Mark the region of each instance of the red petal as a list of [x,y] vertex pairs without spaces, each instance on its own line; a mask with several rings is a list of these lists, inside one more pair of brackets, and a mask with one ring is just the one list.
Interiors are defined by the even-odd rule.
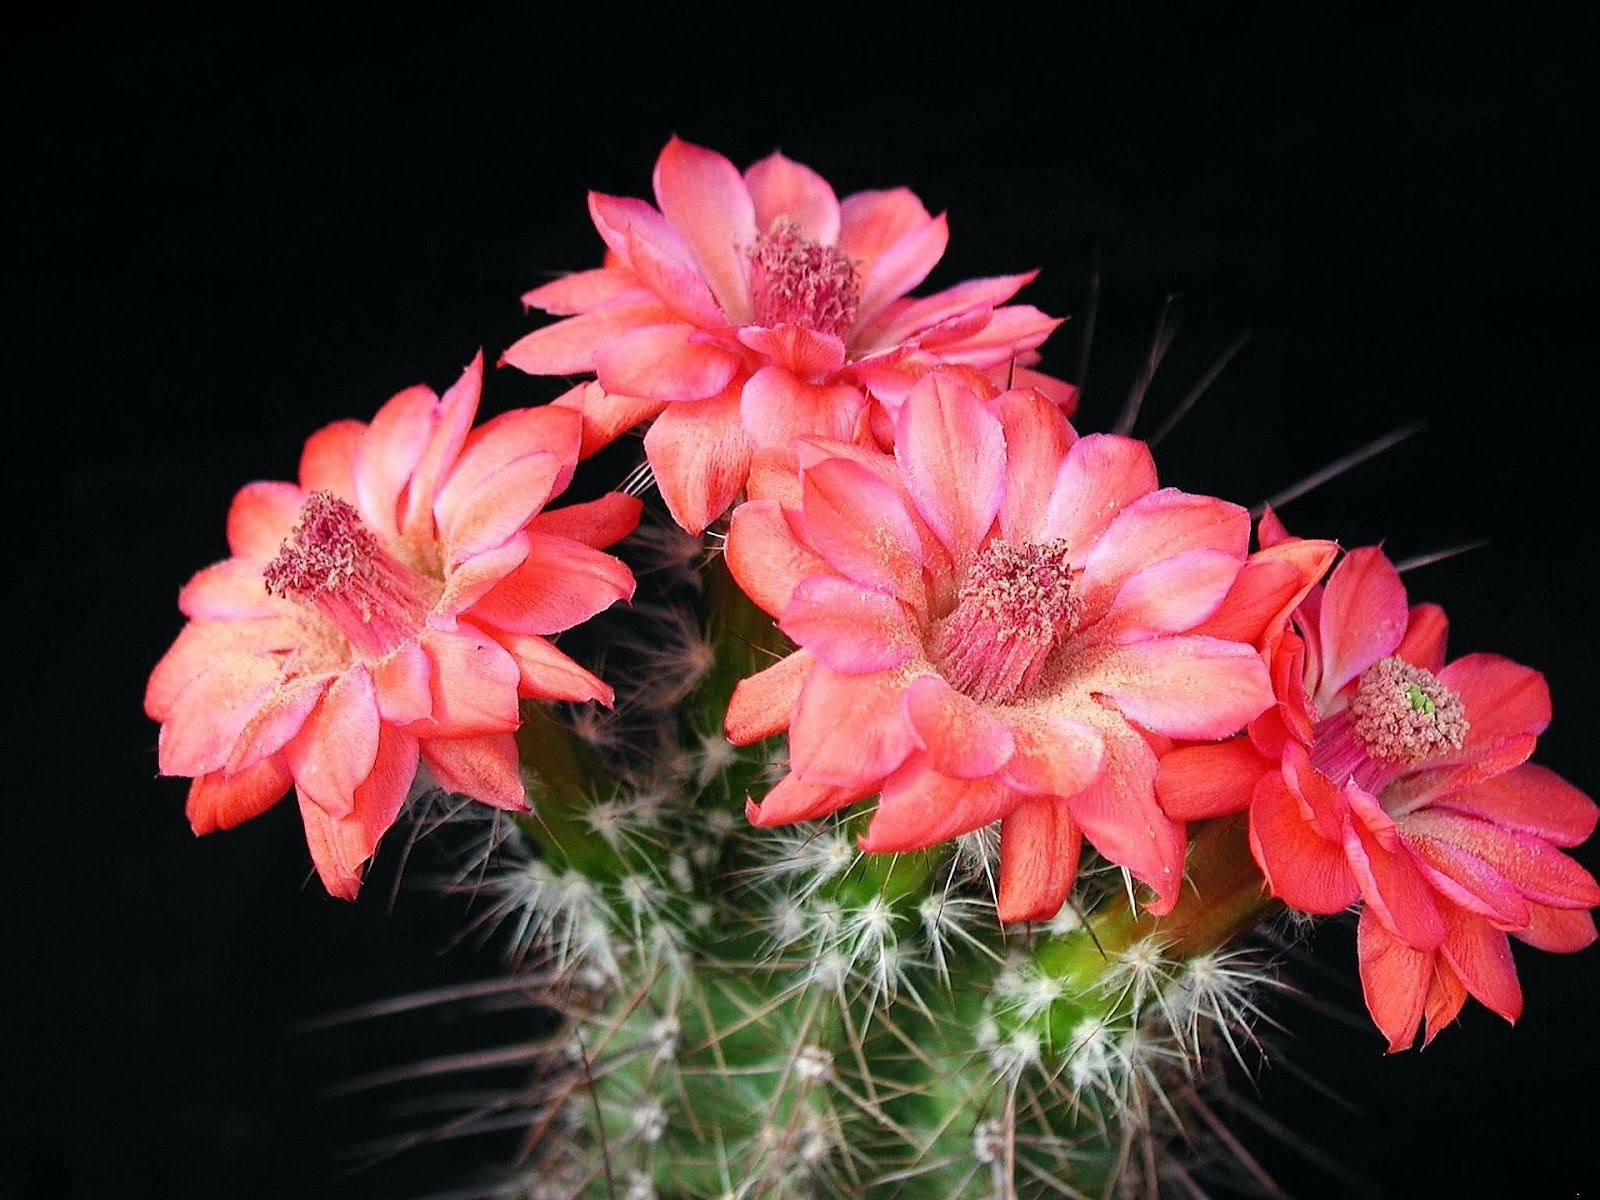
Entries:
[[799,649],[762,671],[739,681],[732,694],[724,722],[726,735],[735,745],[745,745],[787,729],[803,686],[816,660],[807,652]]
[[831,569],[826,562],[797,540],[776,500],[756,500],[739,505],[731,514],[725,550],[727,568],[747,596],[764,611],[775,617],[783,613],[798,583],[811,576],[831,574]]
[[1363,992],[1367,1007],[1375,1023],[1388,1039],[1388,1049],[1391,1054],[1409,1048],[1414,1041],[1423,1013],[1433,973],[1434,952],[1415,950],[1392,936],[1369,910],[1363,910],[1358,926],[1357,946]]
[[336,679],[299,732],[282,751],[302,798],[309,798],[335,820],[349,815],[354,809],[356,790],[372,772],[379,748],[381,723],[377,707],[375,686],[369,672],[357,663]]
[[739,391],[735,388],[706,400],[672,404],[659,415],[645,437],[646,453],[662,496],[676,522],[690,534],[699,534],[734,502],[747,477],[752,447],[739,419]]
[[268,810],[287,792],[293,780],[281,760],[275,757],[262,760],[243,771],[228,776],[215,772],[195,778],[189,790],[186,813],[195,834],[200,835],[217,830],[231,828]]
[[520,777],[515,739],[510,733],[461,739],[426,739],[420,745],[421,758],[439,785],[451,792],[464,795],[489,806],[512,811],[526,811],[529,807],[525,789]]
[[770,790],[759,804],[753,801],[747,802],[746,814],[751,824],[762,828],[825,816],[861,798],[859,789],[841,787],[802,780],[791,773],[785,776]]
[[234,497],[227,518],[227,540],[233,557],[267,562],[276,556],[283,541],[288,537],[297,521],[306,494],[295,484],[283,482],[255,482],[246,485]]
[[1027,799],[1002,820],[1000,846],[1000,876],[997,899],[997,915],[1002,922],[1053,919],[1066,900],[1076,876],[1081,848],[1081,835],[1063,803],[1054,799]]
[[901,695],[904,686],[890,672],[846,677],[816,663],[805,682],[789,728],[792,769],[809,780],[849,787],[876,784],[901,764],[914,747],[914,737],[904,717]]
[[884,782],[878,807],[859,846],[869,852],[894,852],[929,847],[984,826],[1007,815],[1022,799],[994,778],[961,780],[945,777],[931,770],[922,756],[912,758]]
[[1011,760],[1015,747],[1011,732],[1004,722],[935,675],[921,675],[911,680],[904,693],[905,710],[914,734],[932,770],[955,779],[976,779],[994,775]]
[[1161,756],[1156,783],[1158,797],[1169,816],[1179,820],[1190,821],[1242,811],[1249,807],[1257,784],[1267,772],[1276,772],[1276,765],[1264,758],[1247,738],[1240,737],[1214,745],[1183,747]]
[[1294,791],[1282,774],[1273,772],[1259,779],[1250,807],[1250,840],[1253,854],[1273,893],[1291,907],[1307,913],[1332,914],[1347,908],[1359,898],[1359,887],[1340,842],[1321,836],[1308,816],[1302,797]]

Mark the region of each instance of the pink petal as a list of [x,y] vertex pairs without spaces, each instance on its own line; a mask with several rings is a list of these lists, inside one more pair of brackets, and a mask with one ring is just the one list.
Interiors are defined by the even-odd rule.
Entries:
[[757,235],[754,206],[748,186],[729,160],[715,152],[673,137],[659,156],[654,173],[654,188],[658,206],[688,245],[722,310],[741,324],[749,313],[748,266],[744,257]]
[[675,402],[703,400],[718,395],[732,382],[743,364],[740,356],[720,345],[701,339],[693,326],[682,324],[654,324],[619,334],[596,351],[593,362],[599,383],[606,391]]
[[508,651],[486,633],[463,621],[453,633],[429,629],[422,632],[418,640],[434,665],[431,678],[432,712],[423,725],[410,727],[410,732],[424,738],[470,738],[513,731],[519,724],[517,696],[521,670]]
[[1369,910],[1364,910],[1359,921],[1357,945],[1363,993],[1368,1010],[1375,1023],[1388,1039],[1388,1050],[1392,1053],[1407,1049],[1414,1041],[1428,995],[1435,956],[1433,952],[1415,950],[1392,936]]
[[1562,847],[1575,847],[1589,838],[1594,831],[1600,810],[1588,796],[1549,769],[1531,762],[1434,801],[1435,805],[1475,815],[1500,826],[1536,837]]
[[1008,469],[999,520],[1002,535],[1013,542],[1043,540],[1055,478],[1077,434],[1058,408],[1032,390],[1014,389],[996,398],[991,407],[1001,421]]
[[1346,824],[1345,852],[1368,907],[1391,932],[1418,950],[1436,949],[1445,937],[1445,925],[1434,892],[1379,804],[1355,788],[1347,792],[1355,819]]
[[919,612],[925,605],[922,569],[923,555],[921,539],[901,497],[872,472],[849,460],[834,457],[806,469],[802,477],[805,531],[814,548],[836,571],[865,586],[891,592]]
[[936,351],[943,360],[984,368],[1024,359],[1063,323],[1063,319],[1052,317],[1029,305],[1014,305],[995,310],[981,325],[971,321],[973,327],[952,329],[937,339],[925,336],[921,340],[922,345]]
[[997,821],[1014,809],[1021,799],[996,779],[952,779],[933,772],[923,757],[917,755],[884,781],[879,805],[859,843],[863,850],[876,853],[905,851],[932,846]]
[[300,730],[332,682],[331,676],[310,677],[301,676],[280,685],[255,712],[240,731],[225,769],[230,776],[249,769],[263,759],[277,754]]
[[795,642],[833,670],[848,674],[862,674],[898,666],[906,661],[919,646],[916,631],[901,603],[890,595],[824,574],[805,579],[796,587],[781,616],[780,627]]
[[1156,800],[1154,785],[1157,761],[1149,746],[1133,731],[1108,724],[1101,728],[1107,751],[1105,766],[1097,781],[1068,799],[1069,812],[1085,836],[1106,859],[1124,867],[1157,894],[1146,906],[1152,914],[1163,915],[1175,906],[1181,885],[1185,845],[1185,828],[1168,817]]
[[281,482],[255,482],[246,485],[234,497],[227,518],[227,541],[233,557],[267,562],[274,558],[297,522],[305,494],[296,484]]
[[[1250,841],[1254,857],[1262,869],[1272,893],[1294,909],[1313,914],[1333,914],[1350,906],[1360,897],[1359,887],[1340,842],[1319,835],[1303,796],[1292,790],[1283,776],[1275,772],[1260,777],[1250,807]],[[1333,786],[1316,776],[1326,788]]]
[[519,670],[517,695],[541,700],[596,701],[608,708],[615,698],[612,688],[580,666],[548,640],[539,636],[518,634],[500,630],[489,630],[490,634],[505,648],[515,661]]
[[734,745],[746,745],[784,730],[788,727],[803,686],[815,662],[814,657],[805,650],[797,650],[765,669],[736,683],[723,724],[726,735]]
[[335,896],[352,901],[358,893],[362,869],[399,813],[416,772],[417,740],[389,727],[383,727],[372,771],[354,792],[350,814],[335,818],[300,788],[297,794],[311,856],[326,889]]
[[266,619],[237,621],[227,620],[190,621],[184,625],[173,644],[155,666],[148,681],[144,702],[146,714],[156,721],[166,721],[178,694],[201,674],[217,666],[225,659],[285,654],[293,650],[303,636],[303,625],[295,614],[280,614]]
[[831,569],[826,562],[797,541],[776,500],[757,500],[738,505],[731,514],[724,557],[730,573],[748,597],[764,611],[775,617],[783,612],[796,586],[807,577],[828,574]]
[[1551,719],[1551,703],[1547,684],[1542,673],[1497,655],[1475,652],[1451,662],[1438,673],[1439,682],[1457,691],[1466,709],[1470,725],[1464,753],[1506,737],[1543,732]]
[[638,302],[649,298],[640,294],[640,281],[630,270],[617,267],[604,267],[569,273],[524,294],[521,298],[525,307],[536,308],[554,315],[571,315],[585,312],[621,301]]
[[673,404],[660,414],[645,437],[646,453],[662,496],[675,522],[691,534],[699,534],[732,504],[743,486],[749,469],[751,445],[740,421],[738,389],[698,402]]
[[1191,821],[1242,811],[1249,807],[1257,785],[1265,773],[1276,771],[1276,765],[1263,757],[1247,738],[1240,737],[1216,744],[1179,748],[1161,756],[1156,783],[1158,797],[1167,814],[1177,820]]
[[632,534],[637,527],[643,508],[642,502],[636,497],[620,492],[609,492],[593,500],[539,513],[527,526],[530,532],[547,536],[569,539],[595,549],[603,549]]
[[371,669],[376,690],[379,715],[385,723],[401,727],[431,717],[433,712],[432,682],[434,665],[428,653],[418,641],[413,639],[404,642]]
[[512,632],[550,636],[579,624],[620,600],[630,599],[635,585],[631,571],[616,557],[563,538],[527,533],[528,552],[521,564],[485,595],[469,611],[473,619]]
[[531,537],[526,531],[510,535],[502,544],[459,563],[449,570],[443,591],[427,618],[429,626],[445,629],[453,628],[458,617],[478,603],[489,591],[509,576],[526,560],[531,548]]
[[842,383],[813,384],[804,381],[783,367],[770,365],[759,370],[745,382],[741,395],[741,422],[753,445],[757,447],[781,446],[800,436],[815,435],[838,440],[851,438],[866,403],[866,398],[854,385]]
[[1322,594],[1318,623],[1318,645],[1320,649],[1320,680],[1313,698],[1318,711],[1328,712],[1335,694],[1380,658],[1392,654],[1403,636],[1407,622],[1406,591],[1394,566],[1378,547],[1362,547],[1348,553],[1331,574]]
[[198,571],[179,592],[178,607],[186,616],[199,620],[230,621],[252,620],[284,615],[285,603],[270,596],[265,587],[263,576],[264,563],[258,560],[231,558]]
[[1007,471],[1006,446],[1000,422],[968,387],[935,372],[912,390],[896,419],[895,455],[906,487],[918,511],[958,564],[974,553],[989,532],[1001,505]]
[[533,375],[578,375],[594,371],[596,354],[615,339],[636,330],[674,322],[677,318],[670,308],[658,301],[646,303],[614,305],[559,321],[525,335],[502,353],[500,361]]
[[431,389],[421,385],[408,388],[393,396],[379,409],[356,448],[353,463],[357,501],[364,523],[385,542],[400,541],[400,500],[427,447],[436,423],[439,398]]
[[1090,434],[1072,444],[1057,476],[1049,505],[1047,522],[1040,531],[1040,539],[1064,538],[1074,556],[1081,558],[1119,512],[1158,486],[1155,468],[1148,448],[1142,442],[1112,435]]
[[1290,538],[1250,556],[1240,570],[1225,599],[1215,613],[1192,631],[1260,647],[1279,641],[1290,615],[1323,576],[1339,550],[1333,541]]
[[971,279],[928,296],[913,299],[884,311],[870,330],[863,329],[860,336],[863,340],[869,338],[874,345],[894,345],[950,319],[977,311],[985,314],[1008,299],[1037,276],[1037,271],[1022,274]]
[[[1083,567],[1081,586],[1088,621],[1097,618],[1111,606],[1124,583],[1136,572],[1166,558],[1198,550],[1210,550],[1230,555],[1238,567],[1245,561],[1250,519],[1245,509],[1211,497],[1193,495],[1169,488],[1145,494],[1131,501],[1103,530],[1087,553],[1076,556]],[[1217,592],[1215,579],[1208,573],[1191,584],[1212,606],[1201,615],[1205,616],[1219,604],[1232,577]],[[1181,586],[1183,581],[1175,578],[1170,586]]]
[[1076,876],[1081,850],[1081,833],[1073,822],[1065,804],[1055,799],[1030,799],[1022,802],[1002,820],[1000,843],[1000,877],[997,898],[997,915],[1002,922],[1050,920],[1066,901]]
[[[863,275],[856,322],[859,328],[868,326],[882,309],[919,286],[942,257],[948,242],[948,224],[943,214],[906,230],[867,264]],[[850,254],[841,234],[841,249]]]
[[524,528],[550,495],[570,476],[571,463],[551,453],[534,453],[512,460],[484,479],[471,491],[455,494],[441,520],[440,540],[447,575],[474,557],[496,550]]
[[191,784],[186,805],[186,814],[195,835],[231,828],[268,810],[287,792],[293,780],[280,759],[272,756],[230,776],[219,771],[196,777]]
[[1437,675],[1445,665],[1445,655],[1448,630],[1448,621],[1443,609],[1435,604],[1415,604],[1409,610],[1406,632],[1395,652],[1403,660],[1432,672]]
[[466,796],[492,807],[512,811],[526,811],[529,807],[525,789],[520,776],[515,738],[509,734],[457,739],[427,739],[421,743],[421,757],[436,781],[447,791]]
[[1446,912],[1449,933],[1441,948],[1441,953],[1454,969],[1471,994],[1487,1007],[1513,1024],[1522,1012],[1522,996],[1507,936],[1482,918],[1462,912]]
[[795,324],[781,324],[771,327],[751,325],[741,327],[735,332],[740,343],[788,372],[807,380],[820,380],[840,370],[846,359],[845,343],[837,336]]
[[1591,913],[1585,910],[1559,909],[1530,903],[1530,921],[1527,927],[1512,934],[1521,940],[1541,950],[1558,953],[1572,953],[1592,945],[1597,936],[1595,921]]
[[551,407],[567,407],[579,412],[582,418],[582,439],[578,457],[587,458],[632,428],[656,416],[668,402],[663,400],[611,394],[593,381],[577,385],[551,402]]
[[501,417],[469,436],[478,407],[481,391],[483,358],[481,350],[466,367],[458,380],[439,400],[429,441],[412,475],[404,500],[404,510],[400,520],[400,531],[405,540],[414,547],[431,547],[435,534],[436,497],[445,478],[461,468],[458,456],[463,456],[463,449],[489,436],[489,428],[505,421],[508,417]]
[[930,222],[930,214],[914,194],[904,188],[856,192],[840,201],[841,222],[837,246],[852,261],[868,266],[889,247]]
[[800,236],[809,241],[824,245],[833,245],[838,239],[840,227],[840,206],[834,190],[818,172],[777,152],[756,162],[744,172],[744,180],[753,202],[755,227],[759,230],[770,230],[777,219],[788,219],[797,225]]
[[173,698],[158,740],[158,766],[163,775],[202,776],[225,768],[240,735],[253,716],[279,687],[283,667],[277,656],[237,654],[222,658],[192,678]]
[[343,420],[327,425],[308,438],[301,455],[298,471],[299,482],[303,492],[326,491],[353,505],[356,501],[354,462],[358,446],[367,428],[365,423],[353,420]]
[[436,524],[445,542],[476,545],[475,553],[504,541],[504,536],[476,532],[479,526],[519,528],[554,495],[566,487],[576,466],[581,436],[582,417],[566,407],[547,405],[503,413],[470,433],[432,502],[429,525]]
[[881,780],[902,763],[914,747],[914,737],[904,717],[901,696],[903,685],[890,673],[844,676],[816,663],[805,682],[790,725],[790,753],[793,770],[808,780],[848,787],[863,786]]
[[1425,879],[1449,904],[1483,916],[1503,927],[1523,927],[1531,920],[1529,910],[1521,894],[1504,876],[1481,858],[1447,840],[1411,829],[1409,821],[1403,832],[1404,844],[1417,862]]
[[336,679],[299,732],[282,750],[301,797],[310,799],[335,821],[354,812],[356,789],[372,774],[379,748],[381,723],[373,680],[366,669],[357,663]]
[[1576,862],[1537,836],[1516,832],[1476,818],[1435,808],[1409,814],[1402,827],[1405,835],[1432,838],[1490,868],[1529,900],[1552,906],[1590,908],[1600,904],[1600,890],[1592,876]]
[[905,711],[920,749],[924,751],[930,768],[940,774],[958,779],[978,779],[996,774],[1011,758],[1016,748],[1008,725],[935,675],[921,675],[911,680],[904,693]]
[[1087,723],[1067,716],[1034,710],[1010,709],[1002,714],[1011,733],[1014,753],[1004,767],[1003,776],[1007,784],[1019,792],[1063,798],[1072,796],[1096,781],[1105,765],[1105,746],[1100,732]]
[[791,773],[783,777],[765,796],[760,803],[747,800],[746,815],[752,826],[767,827],[820,818],[862,798],[859,790],[803,780]]
[[1217,610],[1239,573],[1241,564],[1235,555],[1214,549],[1198,549],[1177,553],[1143,567],[1125,579],[1097,629],[1097,636],[1123,641],[1140,640],[1159,633],[1178,633],[1195,627]]
[[1148,729],[1171,737],[1189,739],[1218,739],[1234,734],[1274,703],[1269,677],[1260,658],[1250,647],[1195,635],[1156,639],[1110,649],[1094,670],[1093,690],[1110,698],[1124,715]]
[[702,329],[718,329],[727,326],[728,320],[703,276],[688,247],[670,226],[633,222],[626,229],[626,258],[629,266],[641,282],[667,304],[680,319]]

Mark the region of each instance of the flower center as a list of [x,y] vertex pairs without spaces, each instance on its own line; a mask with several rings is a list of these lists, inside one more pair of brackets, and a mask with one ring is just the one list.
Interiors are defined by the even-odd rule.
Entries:
[[296,524],[262,574],[268,593],[305,601],[333,623],[358,654],[378,659],[418,632],[441,589],[437,583],[421,575],[386,552],[372,532],[363,525],[355,508],[327,491],[315,491],[304,501]]
[[1410,766],[1440,753],[1460,750],[1469,727],[1463,704],[1455,692],[1445,687],[1432,673],[1392,656],[1380,660],[1364,672],[1349,703],[1352,729],[1372,757]]
[[749,253],[751,268],[751,291],[756,324],[767,326],[793,324],[842,338],[854,322],[860,298],[860,281],[855,267],[839,249],[802,238],[794,221],[779,217],[768,231],[759,235]]
[[1052,651],[1075,631],[1083,608],[1072,587],[1078,572],[1069,566],[1067,543],[1062,539],[1016,545],[996,538],[984,546],[963,578],[952,613],[935,627],[929,653],[954,687],[981,703],[1010,703],[1024,696],[1040,676]]
[[1361,786],[1374,793],[1404,769],[1461,748],[1470,727],[1461,698],[1428,671],[1391,655],[1376,662],[1360,676],[1347,708],[1318,723],[1312,761],[1323,773],[1336,780],[1353,779]]

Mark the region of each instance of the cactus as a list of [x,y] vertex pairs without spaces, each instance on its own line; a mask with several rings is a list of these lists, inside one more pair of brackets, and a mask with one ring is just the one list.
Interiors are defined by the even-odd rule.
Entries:
[[[456,881],[474,892],[479,920],[496,925],[520,988],[555,1015],[553,1032],[515,1098],[496,1097],[497,1119],[527,1128],[526,1157],[491,1194],[532,1200],[631,1197],[1100,1197],[1178,1194],[1208,1172],[1237,1172],[1205,1097],[1224,1082],[1225,1058],[1244,1059],[1262,990],[1276,985],[1271,958],[1237,938],[1272,912],[1237,818],[1215,821],[1194,840],[1186,898],[1163,919],[1139,912],[1125,871],[1087,863],[1072,901],[1049,923],[1003,927],[994,912],[994,831],[980,830],[939,849],[878,856],[857,849],[861,817],[846,814],[771,830],[750,829],[739,810],[783,767],[781,738],[735,750],[704,733],[715,729],[732,684],[778,648],[772,623],[739,592],[714,554],[684,580],[706,595],[706,629],[689,638],[668,609],[645,621],[639,643],[669,657],[642,671],[610,722],[566,719],[530,703],[518,738],[534,811],[497,826]],[[687,701],[661,678],[698,680]]]

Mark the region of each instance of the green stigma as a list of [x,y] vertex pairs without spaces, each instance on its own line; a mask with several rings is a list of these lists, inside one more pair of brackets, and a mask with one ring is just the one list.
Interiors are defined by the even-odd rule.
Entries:
[[1421,689],[1415,682],[1407,684],[1406,693],[1412,711],[1418,711],[1430,716],[1435,713],[1436,707],[1434,700]]

